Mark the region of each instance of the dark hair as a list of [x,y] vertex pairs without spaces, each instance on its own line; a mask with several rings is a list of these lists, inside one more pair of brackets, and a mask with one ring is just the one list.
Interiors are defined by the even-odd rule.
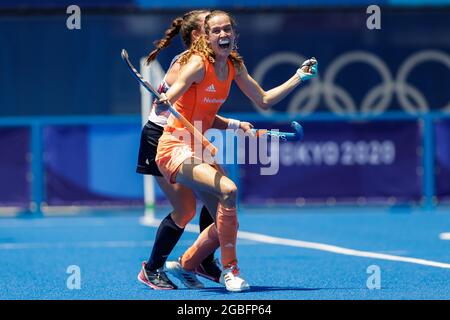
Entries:
[[201,30],[201,25],[198,20],[199,15],[210,12],[209,10],[205,10],[195,10],[185,13],[182,17],[178,17],[173,20],[171,26],[166,30],[164,38],[154,42],[155,48],[147,57],[146,62],[148,64],[155,59],[159,52],[170,45],[171,41],[177,34],[181,32],[182,41],[184,46],[188,49],[191,45],[191,35],[194,30]]

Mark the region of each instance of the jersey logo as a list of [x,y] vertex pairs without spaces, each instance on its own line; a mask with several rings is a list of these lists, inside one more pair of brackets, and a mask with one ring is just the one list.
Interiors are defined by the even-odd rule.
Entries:
[[213,104],[222,104],[227,100],[225,99],[221,99],[213,98],[211,99],[207,97],[204,97],[203,103],[204,101],[204,103]]
[[213,84],[211,84],[211,85],[207,87],[205,91],[210,92],[214,92],[212,93],[216,92],[216,90]]

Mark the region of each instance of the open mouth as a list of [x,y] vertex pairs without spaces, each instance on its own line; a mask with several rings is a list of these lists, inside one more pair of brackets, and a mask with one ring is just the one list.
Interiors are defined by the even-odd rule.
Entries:
[[223,49],[228,49],[230,46],[230,40],[228,39],[220,39],[218,43],[219,47]]

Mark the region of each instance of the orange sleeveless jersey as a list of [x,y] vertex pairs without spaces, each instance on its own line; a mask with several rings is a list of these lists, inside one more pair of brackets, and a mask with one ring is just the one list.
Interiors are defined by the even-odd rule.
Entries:
[[[190,122],[195,126],[197,121],[201,121],[202,126],[200,131],[203,133],[211,127],[218,111],[227,98],[231,84],[235,74],[233,63],[228,59],[228,76],[226,80],[220,81],[215,74],[214,65],[206,59],[204,59],[205,69],[205,74],[203,79],[200,83],[192,85],[173,106]],[[199,158],[192,149],[195,142],[192,134],[189,134],[191,138],[190,145],[184,141],[179,139],[175,133],[187,133],[187,130],[181,122],[176,119],[173,115],[170,115],[162,135],[159,140],[155,160],[159,169],[168,182],[175,183],[175,178],[181,164],[186,160],[190,158]],[[200,129],[197,124],[197,129]]]
[[[233,64],[228,58],[228,78],[220,82],[215,73],[214,66],[208,59],[204,59],[205,69],[205,74],[203,79],[200,83],[194,84],[186,91],[180,99],[175,102],[174,106],[180,114],[181,114],[190,122],[194,125],[196,121],[202,121],[202,133],[211,128],[217,113],[221,106],[226,100],[228,96],[231,84],[234,78],[235,72]],[[166,126],[169,132],[176,128],[179,129],[184,128],[183,124],[172,115],[170,115]]]

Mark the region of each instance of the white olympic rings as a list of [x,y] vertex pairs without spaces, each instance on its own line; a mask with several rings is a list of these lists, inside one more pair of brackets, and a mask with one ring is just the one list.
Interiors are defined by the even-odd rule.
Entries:
[[[352,51],[339,56],[329,64],[322,81],[320,77],[321,71],[319,67],[319,77],[311,80],[307,90],[301,89],[291,98],[287,108],[288,113],[296,113],[309,114],[318,107],[322,94],[327,107],[335,113],[340,114],[356,112],[378,114],[388,109],[395,93],[400,107],[410,113],[429,111],[429,105],[424,95],[416,87],[406,82],[410,72],[420,64],[426,62],[437,62],[442,64],[450,70],[450,55],[444,52],[436,50],[425,50],[415,53],[406,59],[400,67],[395,80],[385,62],[374,54],[364,51]],[[359,112],[354,100],[347,90],[335,83],[335,79],[340,70],[353,63],[365,63],[374,68],[380,74],[381,83],[372,88],[362,99]],[[291,64],[297,67],[305,58],[300,55],[289,52],[281,52],[272,55],[260,62],[254,70],[253,77],[260,84],[272,68],[280,64]],[[255,105],[256,110],[265,115],[271,115],[274,111],[263,111]],[[442,111],[450,111],[450,101],[442,107]]]

